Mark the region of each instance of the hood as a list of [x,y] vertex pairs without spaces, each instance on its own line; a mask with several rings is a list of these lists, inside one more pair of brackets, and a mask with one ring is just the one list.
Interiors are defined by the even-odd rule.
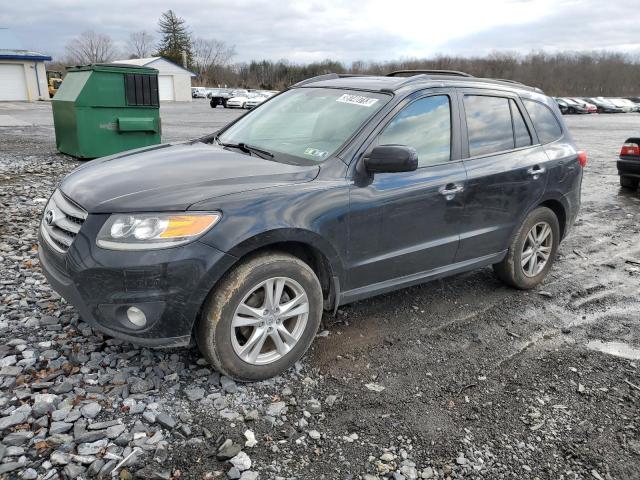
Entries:
[[224,149],[218,146],[198,142],[177,144],[166,144],[123,153],[95,160],[75,170],[62,181],[60,188],[64,194],[91,213],[141,212],[148,211],[183,211],[195,203],[220,196],[263,188],[307,182],[313,180],[319,172],[319,166],[300,166],[281,163]]

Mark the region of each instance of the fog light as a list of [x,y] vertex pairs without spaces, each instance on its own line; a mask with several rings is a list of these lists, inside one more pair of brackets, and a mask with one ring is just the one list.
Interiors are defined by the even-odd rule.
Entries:
[[127,317],[130,322],[138,327],[143,327],[146,325],[147,321],[145,313],[140,309],[134,306],[130,306],[126,311]]

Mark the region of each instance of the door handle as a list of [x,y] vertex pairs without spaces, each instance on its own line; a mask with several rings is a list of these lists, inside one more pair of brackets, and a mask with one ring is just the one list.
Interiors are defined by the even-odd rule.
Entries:
[[439,189],[439,193],[444,196],[445,196],[446,200],[452,200],[456,194],[460,193],[465,189],[462,185],[450,183],[444,186]]
[[535,179],[539,178],[540,175],[546,172],[546,168],[538,166],[530,167],[527,171],[528,174],[533,176],[534,180]]

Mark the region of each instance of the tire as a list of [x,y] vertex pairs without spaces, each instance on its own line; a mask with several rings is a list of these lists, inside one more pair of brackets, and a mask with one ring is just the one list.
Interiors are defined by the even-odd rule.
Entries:
[[634,178],[622,176],[620,176],[620,184],[622,188],[626,189],[637,190],[640,183],[640,180]]
[[[240,381],[258,381],[273,377],[285,371],[303,356],[311,344],[320,325],[323,309],[323,297],[320,282],[311,268],[301,260],[289,254],[270,252],[248,258],[235,267],[209,295],[195,330],[196,341],[204,357],[223,374]],[[265,312],[269,305],[265,298],[266,286],[258,287],[268,281],[284,282],[279,306],[283,307],[298,298],[301,303],[305,298],[302,293],[306,294],[308,312],[295,315],[279,323],[278,314],[257,316],[253,312]],[[264,338],[264,342],[252,343],[258,350],[252,361],[251,356],[255,349],[248,346],[250,338]],[[286,341],[283,355],[276,346],[276,337]],[[304,305],[295,304],[290,311],[304,311]],[[237,321],[252,322],[252,326],[238,326],[233,323]],[[286,328],[289,337],[279,334],[282,325]],[[260,334],[269,328],[272,333]],[[252,316],[244,315],[246,311],[250,311]],[[239,353],[245,353],[246,357],[242,358]]]
[[[555,260],[560,240],[560,229],[558,219],[553,211],[545,207],[538,207],[527,216],[519,228],[512,240],[505,257],[501,262],[493,265],[497,277],[506,284],[514,288],[525,290],[532,289],[542,282],[552,267]],[[549,242],[546,238],[537,249],[532,243],[529,234],[535,226],[537,234],[543,235],[543,229],[542,225],[546,225],[550,230],[551,238]],[[536,252],[529,257],[540,263],[532,265],[531,259],[523,265],[523,255],[527,250]],[[542,258],[544,254],[549,255],[542,266]]]

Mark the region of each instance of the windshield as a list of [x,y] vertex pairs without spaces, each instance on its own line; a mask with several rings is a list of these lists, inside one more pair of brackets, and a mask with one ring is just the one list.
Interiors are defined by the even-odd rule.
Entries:
[[242,118],[218,136],[217,141],[222,144],[244,144],[266,150],[274,155],[274,159],[286,162],[296,162],[301,159],[308,163],[318,163],[325,160],[334,153],[370,118],[390,99],[390,95],[368,92],[322,88],[296,88],[277,96]]

